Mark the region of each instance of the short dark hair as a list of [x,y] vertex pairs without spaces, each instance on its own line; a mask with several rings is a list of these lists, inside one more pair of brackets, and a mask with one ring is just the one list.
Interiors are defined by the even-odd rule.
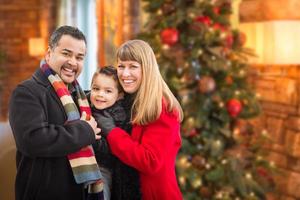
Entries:
[[65,25],[58,28],[54,31],[50,37],[49,42],[48,44],[51,49],[55,48],[58,44],[59,41],[63,35],[70,35],[70,36],[79,40],[82,40],[87,44],[85,35],[76,27],[70,26]]
[[107,76],[113,78],[113,79],[116,83],[117,84],[117,88],[119,92],[123,92],[123,89],[120,83],[117,75],[117,71],[115,67],[108,65],[110,66],[104,66],[97,69],[92,78],[91,86],[93,83],[95,78],[100,74],[106,75]]

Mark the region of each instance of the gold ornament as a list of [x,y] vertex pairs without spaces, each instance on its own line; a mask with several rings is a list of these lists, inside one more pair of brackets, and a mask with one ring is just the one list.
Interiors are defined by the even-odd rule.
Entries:
[[196,156],[193,156],[192,160],[192,164],[197,168],[201,169],[205,168],[205,164],[206,164],[205,160],[202,156],[198,155],[194,155]]

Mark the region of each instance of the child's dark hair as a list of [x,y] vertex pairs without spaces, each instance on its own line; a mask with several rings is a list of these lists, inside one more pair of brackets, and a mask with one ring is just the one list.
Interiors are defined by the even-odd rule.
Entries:
[[99,68],[98,68],[94,74],[93,75],[91,85],[93,84],[95,78],[100,74],[102,74],[113,78],[113,79],[117,84],[117,88],[119,92],[123,92],[123,88],[122,88],[117,75],[117,71],[115,67],[111,66],[104,66]]

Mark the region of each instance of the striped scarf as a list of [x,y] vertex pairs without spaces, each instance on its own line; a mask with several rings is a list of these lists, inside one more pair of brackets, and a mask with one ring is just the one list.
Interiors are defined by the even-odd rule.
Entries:
[[[102,176],[95,158],[93,149],[91,145],[85,147],[74,153],[68,155],[69,162],[71,166],[76,183],[80,184],[82,183],[88,187],[88,195],[87,199],[92,200],[99,200],[103,199],[103,187]],[[41,69],[44,74],[49,80],[57,95],[60,99],[67,115],[67,122],[69,122],[80,119],[80,115],[84,112],[86,112],[88,120],[91,115],[91,110],[88,101],[77,80],[76,80],[69,86],[76,91],[77,100],[79,107],[80,113],[77,107],[72,98],[69,91],[66,86],[61,79],[58,74],[55,73],[43,59],[40,65]]]

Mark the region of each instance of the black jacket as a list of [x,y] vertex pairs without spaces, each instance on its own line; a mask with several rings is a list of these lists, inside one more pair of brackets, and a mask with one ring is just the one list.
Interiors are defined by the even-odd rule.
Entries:
[[85,193],[84,188],[82,184],[76,184],[73,175],[67,156],[69,154],[77,151],[81,148],[95,142],[95,137],[92,129],[86,122],[79,120],[70,123],[66,123],[67,117],[62,104],[51,85],[39,68],[30,79],[25,81],[16,87],[11,96],[9,108],[9,120],[15,140],[17,148],[16,165],[17,163],[17,171],[15,187],[16,200],[83,200]]
[[[111,200],[137,200],[141,199],[140,187],[139,176],[137,170],[121,162],[118,158],[111,154],[108,143],[103,136],[100,141],[96,141],[93,145],[95,152],[97,161],[99,165],[104,167],[110,169],[112,176],[112,183]],[[124,129],[127,133],[131,133],[130,115],[132,100],[127,96],[124,98],[126,99],[117,101],[112,107],[107,108],[103,110],[98,110],[92,107],[92,113],[98,124],[102,124],[99,120],[99,115],[103,115],[104,111],[109,113],[113,118],[117,127]]]

